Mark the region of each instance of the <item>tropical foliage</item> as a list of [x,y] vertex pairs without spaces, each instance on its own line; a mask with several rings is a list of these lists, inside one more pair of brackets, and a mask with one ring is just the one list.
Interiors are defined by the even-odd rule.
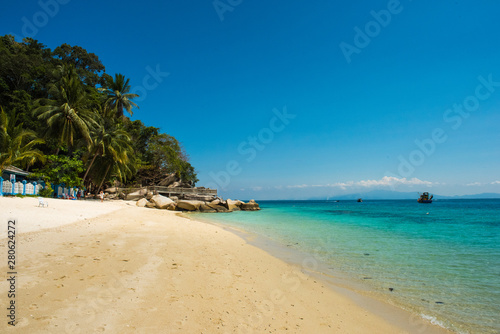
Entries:
[[185,181],[195,183],[197,179],[195,171],[181,145],[174,137],[161,132],[158,128],[144,125],[140,120],[130,120],[134,110],[140,107],[133,101],[140,96],[131,92],[130,80],[123,74],[108,75],[98,56],[78,46],[62,45],[52,50],[34,39],[26,38],[21,42],[16,41],[12,35],[0,36],[0,117],[0,169],[10,165],[34,171],[34,176],[56,184],[63,183],[67,186],[84,186],[95,192],[116,180],[126,184],[143,185],[153,184],[169,173],[175,173]]

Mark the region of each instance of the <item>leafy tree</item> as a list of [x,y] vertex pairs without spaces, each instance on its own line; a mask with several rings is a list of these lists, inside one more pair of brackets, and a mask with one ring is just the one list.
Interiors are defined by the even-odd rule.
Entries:
[[35,161],[43,161],[46,159],[40,150],[35,148],[35,146],[44,142],[42,139],[38,138],[34,132],[30,130],[25,130],[22,128],[22,124],[16,125],[15,118],[15,114],[12,113],[10,119],[5,112],[2,107],[0,110],[0,171],[9,165],[18,165],[24,168],[29,168]]
[[151,165],[153,170],[155,171],[155,182],[159,181],[159,178],[163,177],[165,174],[174,173],[185,182],[191,182],[194,184],[198,181],[196,172],[189,162],[187,156],[178,141],[172,136],[165,134],[160,134],[153,137],[148,145],[148,149],[152,157]]
[[53,55],[62,61],[63,64],[70,64],[74,66],[80,78],[86,85],[94,87],[102,81],[99,74],[106,69],[99,59],[98,56],[93,53],[88,53],[86,50],[79,46],[71,46],[67,44],[62,44],[53,51]]
[[81,155],[78,151],[71,156],[61,155],[53,155],[47,156],[47,164],[42,168],[36,170],[31,176],[42,179],[49,183],[58,184],[64,183],[68,187],[78,187],[82,185],[82,179],[78,176],[85,171]]
[[107,79],[105,88],[100,89],[105,92],[106,92],[107,96],[106,103],[110,110],[116,111],[116,115],[120,118],[124,116],[124,109],[131,115],[133,116],[132,107],[139,107],[132,100],[132,99],[140,96],[136,94],[129,93],[131,87],[129,83],[130,79],[126,79],[124,75],[120,74],[115,74],[115,78]]

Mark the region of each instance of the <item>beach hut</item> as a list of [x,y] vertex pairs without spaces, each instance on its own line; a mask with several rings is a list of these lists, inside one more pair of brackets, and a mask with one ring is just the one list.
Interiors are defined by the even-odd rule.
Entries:
[[14,166],[7,166],[1,171],[0,184],[0,196],[6,194],[12,195],[19,194],[25,195],[26,194],[37,194],[40,186],[38,185],[37,189],[37,182],[30,182],[27,178],[30,173],[19,168]]
[[26,179],[26,178],[30,173],[19,168],[14,166],[6,166],[2,171],[2,175],[1,175],[4,180],[8,180],[11,182],[21,181],[21,182]]

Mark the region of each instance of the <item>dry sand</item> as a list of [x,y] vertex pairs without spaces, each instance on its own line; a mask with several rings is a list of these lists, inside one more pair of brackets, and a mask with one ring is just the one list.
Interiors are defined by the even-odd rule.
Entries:
[[247,243],[240,237],[219,227],[178,216],[174,212],[135,207],[133,202],[113,202],[49,200],[49,208],[39,208],[36,198],[0,198],[0,259],[2,275],[7,276],[7,219],[14,218],[18,220],[17,248],[16,327],[8,326],[7,312],[9,283],[4,278],[0,283],[0,297],[2,312],[0,332],[11,333],[294,333],[445,333],[447,332],[408,315],[403,322],[381,317],[360,306],[350,298],[332,289],[325,283]]

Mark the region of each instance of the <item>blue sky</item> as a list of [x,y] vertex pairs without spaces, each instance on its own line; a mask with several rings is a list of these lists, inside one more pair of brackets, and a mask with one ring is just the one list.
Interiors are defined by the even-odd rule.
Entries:
[[226,0],[214,1],[104,1],[97,3],[75,0],[5,2],[0,15],[0,33],[32,37],[53,49],[63,43],[81,46],[99,56],[109,74],[121,73],[130,78],[133,90],[141,95],[133,117],[177,137],[183,144],[199,174],[200,186],[216,186],[224,197],[266,199],[324,197],[378,189],[405,191],[428,191],[444,195],[500,192],[500,48],[498,41],[500,4],[494,0],[472,1],[358,1],[347,4],[343,1],[283,2]]

